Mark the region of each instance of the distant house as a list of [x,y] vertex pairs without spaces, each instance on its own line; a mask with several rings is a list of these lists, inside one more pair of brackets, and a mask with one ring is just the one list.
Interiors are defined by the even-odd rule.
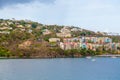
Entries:
[[111,47],[112,50],[120,50],[120,43],[110,43],[112,44],[108,47]]
[[87,49],[87,44],[85,43],[80,43],[80,47],[84,49]]
[[56,33],[57,37],[67,38],[72,36],[71,35],[70,33],[69,33]]
[[82,29],[80,28],[72,28],[71,31],[73,32],[82,31]]
[[60,42],[60,48],[64,50],[75,49],[81,48],[80,47],[80,46],[79,42]]
[[87,49],[90,49],[96,51],[96,49],[99,49],[97,48],[104,46],[101,44],[91,43],[87,43],[86,47],[87,45]]
[[65,38],[64,37],[63,42],[79,42],[79,38]]
[[112,41],[112,39],[107,37],[105,37],[105,41],[104,39],[105,43],[111,43]]
[[0,30],[12,30],[12,27],[0,27]]
[[75,32],[78,31],[80,31],[76,28],[72,28],[71,31]]
[[10,21],[7,22],[9,25],[12,24],[14,23]]
[[24,25],[28,28],[31,28],[31,25],[29,24]]
[[41,26],[37,26],[36,29],[41,29],[43,27]]
[[18,29],[22,31],[25,31],[27,29],[22,25],[18,25],[16,26],[17,28]]
[[20,28],[24,28],[24,26],[22,25],[18,25],[15,27]]
[[66,50],[69,49],[77,49],[81,48],[85,49],[83,48],[88,49],[95,50],[99,48],[102,48],[100,49],[104,48],[106,50],[112,49],[116,50],[118,45],[120,46],[120,44],[118,44],[112,43],[112,39],[108,37],[82,37],[78,38],[64,38],[62,43],[60,43],[61,50],[62,49]]
[[7,24],[8,23],[4,22],[0,24],[3,26],[7,26]]
[[29,28],[28,33],[32,33],[33,31],[34,30],[30,29]]
[[44,29],[42,33],[44,34],[42,35],[48,35],[52,33],[50,30],[46,29]]
[[81,43],[82,42],[95,43],[102,44],[107,43],[111,43],[112,41],[112,39],[107,37],[83,37],[79,39],[81,39]]
[[65,27],[61,29],[60,32],[63,33],[70,33],[71,31]]
[[60,42],[60,48],[64,50],[65,50],[65,46],[63,42]]
[[49,38],[49,42],[60,42],[60,38]]
[[10,31],[0,31],[0,34],[10,34]]
[[65,38],[66,37],[71,37],[71,31],[65,27],[61,29],[60,32],[62,33],[57,33],[55,34],[59,37]]

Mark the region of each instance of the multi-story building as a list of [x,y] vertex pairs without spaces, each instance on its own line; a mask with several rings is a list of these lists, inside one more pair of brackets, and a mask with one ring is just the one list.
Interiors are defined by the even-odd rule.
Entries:
[[112,39],[108,37],[81,37],[79,38],[65,38],[64,37],[63,42],[60,43],[60,47],[65,50],[70,49],[75,49],[84,48],[88,49],[95,50],[99,48],[104,48],[105,50],[114,49],[116,50],[117,49],[116,44],[118,46],[119,45],[120,47],[120,44],[118,44],[112,43]]

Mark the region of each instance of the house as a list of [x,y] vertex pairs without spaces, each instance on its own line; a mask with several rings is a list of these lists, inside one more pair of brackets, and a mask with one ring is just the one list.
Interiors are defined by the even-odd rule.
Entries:
[[96,43],[101,44],[108,43],[112,43],[112,39],[108,37],[82,37],[80,38],[81,42]]
[[112,39],[107,37],[106,36],[104,42],[107,43],[112,43]]
[[91,43],[87,43],[87,49],[94,50],[95,51],[99,48],[103,46],[102,44]]
[[31,28],[31,24],[27,24],[25,25],[27,28]]
[[65,38],[64,37],[63,42],[79,42],[79,38]]
[[13,24],[13,22],[8,21],[8,23],[7,21],[8,25]]
[[110,48],[113,50],[119,50],[120,46],[120,43],[111,43]]
[[63,50],[67,50],[72,49],[71,46],[71,44],[69,43],[62,43],[61,41],[60,46]]
[[49,38],[49,42],[60,42],[60,38]]
[[12,30],[12,27],[0,27],[0,30]]
[[3,26],[7,26],[7,24],[8,23],[4,22],[0,24]]
[[79,38],[64,38],[62,43],[60,43],[60,48],[65,50],[72,49],[77,49],[81,48],[90,49],[96,51],[97,49],[101,49],[102,51],[102,49],[109,50],[109,49],[113,50],[117,50],[118,47],[120,47],[120,43],[112,43],[112,39],[108,37],[81,37]]
[[50,30],[46,29],[44,29],[42,33],[44,34],[42,35],[48,35],[52,33]]
[[10,31],[0,31],[0,34],[10,34]]
[[120,43],[116,43],[116,45],[118,53],[120,53]]
[[80,31],[76,28],[72,28],[71,31],[73,32],[75,32]]
[[32,33],[33,31],[34,30],[30,29],[29,28],[28,33]]
[[61,49],[65,50],[65,46],[63,42],[59,42],[61,43],[59,45]]
[[71,31],[73,32],[82,31],[82,29],[80,28],[72,28]]
[[56,33],[57,37],[67,38],[73,36],[69,33]]
[[87,49],[87,43],[80,43],[80,47],[84,49],[84,48]]
[[67,28],[65,27],[61,29],[60,32],[62,33],[56,33],[57,37],[65,37],[63,38],[67,37],[71,37],[71,31]]
[[24,26],[22,25],[18,25],[15,27],[20,28],[24,28]]
[[62,33],[70,33],[71,31],[66,27],[63,28],[59,31]]
[[60,48],[64,50],[75,49],[79,49],[80,47],[80,46],[79,42],[60,42]]

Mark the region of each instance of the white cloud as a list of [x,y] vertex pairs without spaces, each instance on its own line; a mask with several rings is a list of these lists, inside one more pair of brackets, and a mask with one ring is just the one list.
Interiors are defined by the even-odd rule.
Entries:
[[117,3],[116,4],[117,0],[115,0],[115,2],[111,0],[76,0],[57,0],[53,2],[55,3],[50,4],[46,4],[36,1],[29,3],[15,5],[6,7],[0,10],[0,14],[1,18],[8,18],[25,19],[29,19],[34,21],[38,21],[45,24],[53,24],[66,25],[70,25],[81,26],[84,28],[92,30],[108,31],[119,32],[118,27],[119,29],[120,23],[119,25],[120,17],[120,7]]

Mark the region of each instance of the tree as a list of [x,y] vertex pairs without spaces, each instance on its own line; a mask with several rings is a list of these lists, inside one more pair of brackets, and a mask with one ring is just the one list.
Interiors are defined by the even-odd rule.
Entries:
[[25,26],[26,22],[23,20],[21,20],[20,23],[21,25]]
[[3,47],[0,47],[0,56],[3,57],[9,57],[11,54],[11,52],[7,49]]
[[36,28],[37,27],[37,23],[32,23],[32,28]]
[[17,27],[15,26],[17,25],[13,24],[8,25],[14,29]]

